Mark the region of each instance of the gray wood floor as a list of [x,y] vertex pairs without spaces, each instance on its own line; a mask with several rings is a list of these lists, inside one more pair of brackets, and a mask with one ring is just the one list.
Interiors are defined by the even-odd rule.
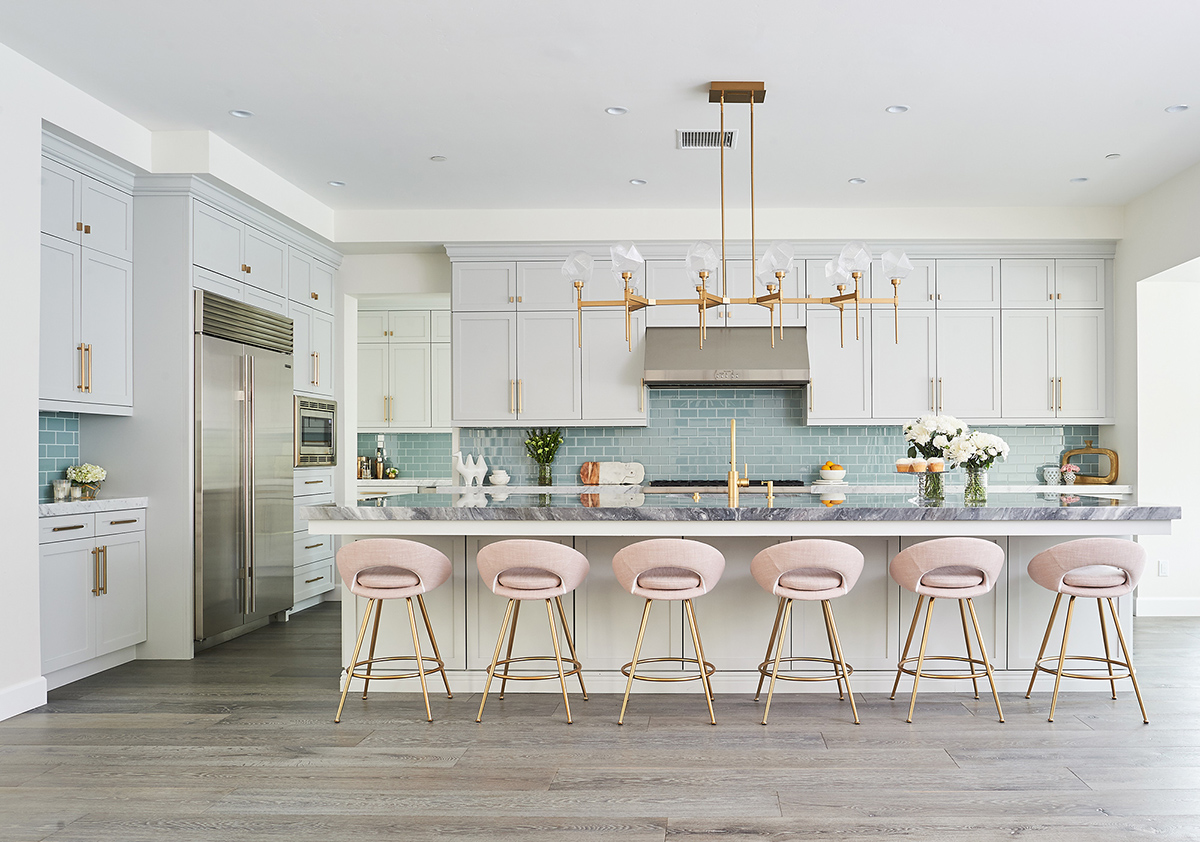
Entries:
[[54,691],[47,706],[0,724],[0,840],[230,841],[471,839],[506,840],[784,840],[888,837],[917,840],[1033,840],[1200,839],[1200,620],[1141,619],[1134,625],[1139,671],[1152,722],[1143,726],[1131,690],[1120,686],[1118,702],[1096,692],[1067,692],[1052,725],[1045,721],[1049,693],[1004,695],[1007,723],[997,723],[989,698],[975,701],[968,692],[923,696],[913,725],[903,723],[907,704],[866,693],[858,702],[863,725],[852,725],[847,702],[816,694],[778,697],[766,728],[750,695],[717,697],[718,727],[708,725],[702,697],[637,694],[624,727],[614,725],[620,697],[572,698],[575,725],[566,726],[560,697],[516,694],[490,700],[483,725],[473,722],[478,694],[435,700],[433,724],[423,721],[419,694],[378,694],[366,702],[351,696],[341,725],[335,724],[338,606],[327,604],[203,654],[190,662],[139,661]]

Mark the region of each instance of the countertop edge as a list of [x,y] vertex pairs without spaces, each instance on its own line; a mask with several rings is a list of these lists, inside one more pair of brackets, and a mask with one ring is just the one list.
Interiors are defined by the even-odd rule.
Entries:
[[101,499],[43,503],[38,503],[38,518],[43,517],[80,514],[119,510],[148,508],[148,497],[128,497],[126,498],[105,498]]

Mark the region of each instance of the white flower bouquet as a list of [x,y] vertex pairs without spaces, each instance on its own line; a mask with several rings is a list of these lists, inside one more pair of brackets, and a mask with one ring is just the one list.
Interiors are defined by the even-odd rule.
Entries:
[[90,485],[104,481],[107,475],[106,469],[94,464],[86,463],[81,465],[70,466],[66,470],[66,477],[74,483],[82,485]]
[[1005,441],[997,436],[980,431],[972,431],[951,440],[947,449],[947,456],[954,466],[978,470],[988,470],[997,459],[1005,459],[1009,452],[1009,447]]
[[948,448],[953,440],[966,434],[969,430],[966,424],[953,416],[945,415],[928,415],[920,417],[904,427],[904,437],[910,444],[908,455],[911,459],[919,454],[925,458],[948,458]]

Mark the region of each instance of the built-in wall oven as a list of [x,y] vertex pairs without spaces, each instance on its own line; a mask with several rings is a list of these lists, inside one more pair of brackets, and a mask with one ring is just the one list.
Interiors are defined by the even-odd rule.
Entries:
[[294,397],[295,411],[294,434],[294,465],[298,467],[331,466],[336,464],[337,406],[335,401],[298,396]]

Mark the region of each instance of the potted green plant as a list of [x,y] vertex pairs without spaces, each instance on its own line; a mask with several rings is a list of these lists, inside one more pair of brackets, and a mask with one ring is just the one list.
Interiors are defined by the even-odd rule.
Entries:
[[529,428],[526,435],[525,446],[527,453],[538,465],[538,485],[547,486],[552,485],[552,475],[551,466],[558,450],[564,439],[562,428]]

